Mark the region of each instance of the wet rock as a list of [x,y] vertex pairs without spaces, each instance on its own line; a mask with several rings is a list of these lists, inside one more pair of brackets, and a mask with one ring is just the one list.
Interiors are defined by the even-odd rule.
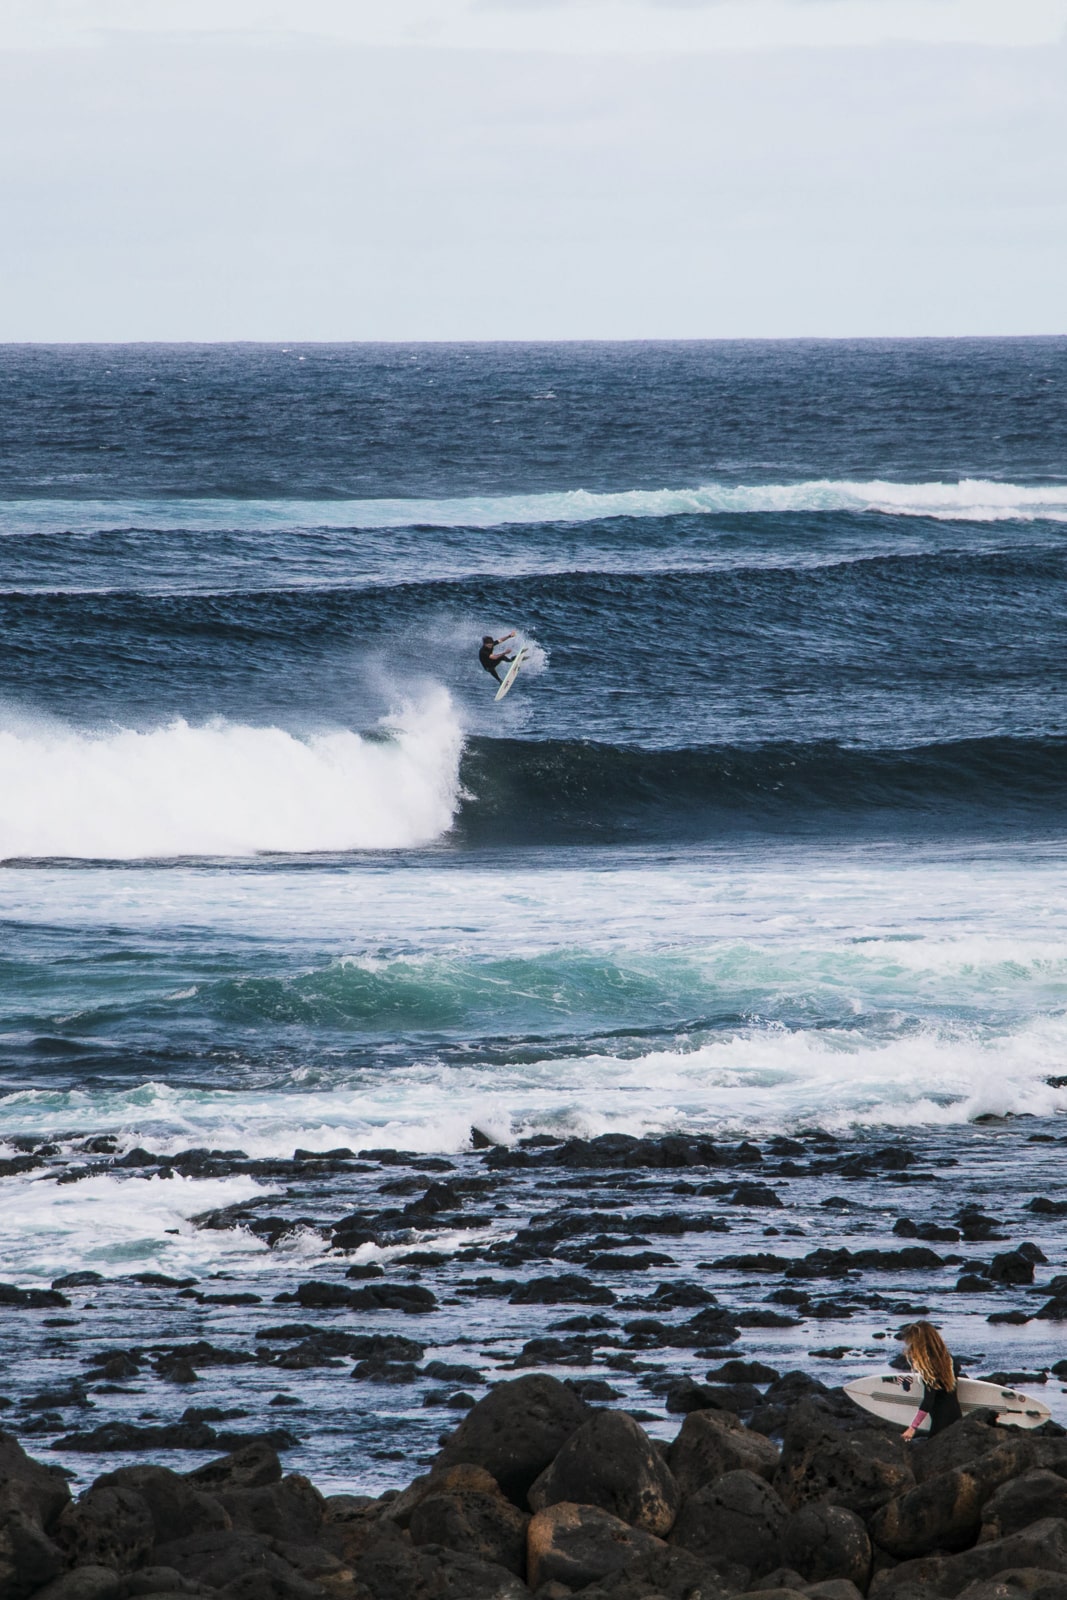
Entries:
[[[1031,1447],[1025,1436],[998,1426],[989,1412],[978,1412],[966,1416],[963,1420],[933,1437],[918,1436],[909,1447],[908,1459],[917,1482],[922,1483],[939,1474],[970,1465],[986,1454],[1011,1444],[1015,1449],[1029,1451]],[[1028,1459],[1020,1458],[1020,1471],[1032,1463]]]
[[795,1511],[810,1501],[823,1501],[844,1506],[867,1518],[893,1497],[906,1493],[915,1482],[901,1439],[868,1429],[843,1432],[828,1421],[826,1414],[809,1401],[798,1404],[790,1416],[784,1435],[782,1459],[774,1481],[786,1504]]
[[485,1383],[484,1376],[479,1369],[459,1363],[449,1363],[438,1360],[434,1360],[424,1365],[423,1374],[437,1381],[457,1384],[478,1386]]
[[94,1485],[64,1509],[57,1524],[56,1539],[74,1565],[95,1564],[127,1572],[144,1563],[153,1548],[156,1533],[148,1505],[134,1489],[120,1484]]
[[183,1357],[162,1358],[156,1366],[157,1376],[164,1381],[180,1385],[190,1385],[199,1381],[198,1374],[190,1361]]
[[975,1581],[962,1590],[960,1600],[1067,1600],[1067,1575],[1033,1568],[1016,1568],[998,1574],[993,1578]]
[[583,1401],[594,1403],[605,1403],[621,1398],[621,1392],[602,1379],[588,1378],[564,1380],[566,1386],[572,1390]]
[[763,1401],[758,1389],[751,1385],[741,1384],[710,1385],[697,1383],[689,1379],[681,1379],[671,1383],[666,1391],[666,1407],[669,1413],[684,1414],[695,1411],[717,1410],[734,1414],[751,1411]]
[[104,1276],[92,1270],[79,1270],[53,1280],[51,1284],[51,1289],[59,1291],[75,1288],[95,1286],[105,1282]]
[[349,1306],[357,1310],[396,1310],[408,1315],[419,1315],[431,1312],[438,1307],[438,1301],[431,1291],[417,1285],[376,1283],[350,1292]]
[[26,1600],[63,1570],[66,1561],[60,1548],[43,1530],[36,1518],[17,1507],[9,1507],[0,1511],[0,1594],[7,1600]]
[[435,1309],[438,1302],[432,1292],[419,1286],[378,1283],[369,1284],[359,1289],[351,1289],[343,1284],[312,1280],[298,1286],[294,1292],[275,1295],[275,1303],[294,1302],[309,1308],[334,1308],[345,1307],[357,1310],[398,1310],[406,1314],[424,1314]]
[[853,1252],[844,1247],[835,1249],[820,1247],[790,1265],[784,1274],[788,1278],[841,1278],[851,1271],[920,1271],[935,1270],[943,1265],[942,1258],[935,1252],[923,1246],[911,1246],[893,1252],[870,1249]]
[[1029,1253],[1019,1249],[994,1255],[988,1271],[988,1276],[994,1283],[1012,1285],[1026,1285],[1034,1282],[1034,1262]]
[[271,1446],[258,1442],[233,1451],[187,1474],[187,1481],[210,1493],[223,1489],[254,1488],[277,1482],[282,1478],[282,1469],[277,1453]]
[[142,1361],[130,1352],[115,1351],[102,1352],[90,1359],[91,1370],[89,1376],[95,1380],[103,1379],[114,1382],[137,1376],[142,1369]]
[[751,1577],[759,1577],[781,1563],[781,1540],[789,1514],[779,1496],[765,1480],[752,1472],[742,1469],[729,1472],[685,1500],[671,1535],[671,1543],[691,1551],[719,1568],[724,1564],[745,1568]]
[[661,1283],[648,1303],[659,1310],[674,1309],[684,1307],[696,1307],[717,1304],[715,1296],[701,1285],[682,1280],[671,1283]]
[[774,1383],[781,1375],[776,1369],[757,1360],[746,1360],[733,1358],[706,1373],[707,1382],[742,1383],[761,1385]]
[[55,1290],[23,1289],[10,1284],[0,1283],[0,1305],[16,1308],[52,1308],[69,1307],[71,1302],[65,1295]]
[[183,1421],[178,1423],[143,1427],[121,1422],[108,1423],[90,1431],[68,1434],[53,1442],[52,1448],[82,1453],[99,1453],[123,1451],[140,1452],[154,1449],[199,1451],[238,1446],[238,1441],[251,1443],[258,1439],[268,1443],[276,1449],[291,1448],[299,1441],[289,1430],[280,1428],[255,1436],[218,1432],[205,1421]]
[[115,1570],[100,1565],[86,1565],[55,1578],[42,1589],[35,1591],[34,1600],[119,1600],[119,1597],[131,1592]]
[[324,1498],[303,1475],[291,1474],[274,1483],[254,1486],[220,1487],[214,1491],[218,1501],[229,1517],[234,1528],[243,1532],[259,1534],[299,1545],[316,1545],[326,1516]]
[[1003,1483],[985,1502],[982,1508],[981,1540],[988,1541],[1002,1538],[1045,1518],[1054,1517],[1067,1519],[1067,1479],[1055,1472],[1037,1468]]
[[354,1565],[359,1586],[355,1592],[356,1600],[369,1596],[373,1600],[529,1600],[530,1591],[522,1581],[507,1569],[462,1552],[449,1551],[440,1546],[412,1547],[394,1543],[379,1543],[372,1546]]
[[535,1278],[519,1285],[511,1295],[511,1304],[545,1304],[552,1305],[564,1303],[606,1305],[615,1304],[616,1296],[604,1286],[595,1284],[589,1279],[577,1274],[565,1274],[560,1276]]
[[600,1341],[579,1336],[564,1339],[548,1336],[527,1341],[513,1364],[517,1367],[529,1367],[549,1365],[570,1365],[585,1366],[589,1365]]
[[729,1204],[759,1208],[783,1208],[783,1202],[776,1192],[767,1185],[753,1182],[738,1184],[729,1197]]
[[779,1463],[779,1451],[769,1440],[742,1427],[737,1417],[725,1412],[696,1411],[689,1414],[676,1437],[667,1450],[666,1459],[683,1496],[689,1497],[715,1482],[727,1472],[744,1469],[771,1481]]
[[183,1578],[193,1578],[213,1589],[225,1589],[229,1600],[300,1600],[322,1600],[322,1587],[304,1579],[292,1565],[274,1552],[268,1537],[228,1530],[198,1534],[157,1547],[155,1558],[159,1564],[175,1568]]
[[627,1566],[636,1559],[662,1547],[662,1542],[643,1530],[636,1529],[599,1507],[563,1502],[538,1512],[530,1522],[527,1540],[527,1567],[530,1586],[536,1590],[543,1584],[554,1581],[579,1589]]
[[956,1220],[960,1228],[963,1238],[967,1242],[984,1242],[1001,1240],[1004,1236],[999,1230],[1002,1225],[998,1219],[984,1214],[975,1206],[966,1206],[956,1213]]
[[810,1374],[797,1370],[792,1370],[773,1381],[765,1391],[763,1398],[766,1403],[792,1406],[805,1399],[828,1396],[830,1392],[829,1387]]
[[122,1468],[97,1479],[93,1489],[119,1488],[134,1492],[145,1505],[152,1520],[154,1545],[186,1537],[195,1532],[225,1529],[232,1525],[229,1516],[213,1496],[195,1487],[182,1475],[163,1467],[146,1465]]
[[1005,1538],[978,1544],[971,1549],[947,1556],[933,1555],[903,1562],[890,1570],[876,1574],[869,1593],[876,1600],[910,1600],[911,1591],[925,1587],[928,1593],[945,1596],[957,1596],[970,1584],[995,1577],[1011,1568],[1035,1568],[1056,1572],[1067,1572],[1067,1521],[1050,1517]]
[[924,1482],[880,1508],[869,1522],[872,1536],[881,1547],[900,1560],[915,1557],[934,1550],[957,1551],[973,1543],[980,1531],[983,1504],[1000,1485],[1013,1479],[1019,1470],[1021,1452],[1006,1445],[965,1466],[927,1477]]
[[467,1463],[480,1465],[490,1472],[510,1499],[521,1506],[533,1481],[556,1456],[570,1437],[590,1416],[589,1407],[560,1381],[546,1375],[532,1374],[498,1386],[473,1407],[435,1460],[435,1467],[442,1468]]
[[409,1525],[412,1542],[417,1545],[436,1545],[464,1553],[505,1568],[522,1578],[526,1571],[526,1536],[530,1518],[507,1499],[491,1479],[491,1488],[456,1488],[426,1495],[412,1509]]
[[844,1507],[822,1504],[808,1504],[791,1516],[783,1529],[781,1547],[783,1561],[801,1574],[808,1583],[819,1583],[825,1580],[846,1579],[865,1594],[870,1577],[872,1557],[871,1541],[862,1519]]
[[[195,1342],[168,1346],[156,1349],[157,1360],[173,1361],[184,1360],[189,1362],[194,1368],[247,1365],[255,1362],[256,1356],[248,1351],[216,1346],[205,1340],[199,1340]],[[137,1351],[138,1358],[143,1353]]]
[[384,1522],[401,1529],[406,1529],[416,1506],[427,1496],[460,1493],[470,1493],[492,1495],[502,1492],[497,1481],[485,1468],[472,1464],[463,1464],[434,1470],[415,1479],[386,1506],[382,1514]]
[[678,1548],[667,1547],[639,1557],[593,1586],[581,1591],[582,1600],[718,1600],[725,1600],[725,1590],[720,1586],[719,1575],[697,1556]]
[[568,1439],[552,1463],[537,1478],[528,1492],[528,1502],[535,1512],[563,1502],[598,1506],[631,1525],[662,1537],[671,1531],[681,1498],[673,1474],[642,1428],[623,1411],[605,1411],[590,1418]]
[[17,1511],[46,1530],[52,1530],[71,1497],[63,1474],[29,1457],[12,1434],[0,1430],[0,1516],[9,1511]]
[[128,1576],[122,1581],[122,1600],[135,1600],[141,1596],[155,1595],[160,1600],[177,1600],[177,1596],[197,1596],[209,1600],[212,1592],[194,1581],[184,1579],[174,1569],[152,1565]]
[[405,1384],[413,1382],[420,1376],[420,1369],[412,1362],[390,1362],[378,1356],[358,1363],[352,1373],[353,1378],[379,1384]]

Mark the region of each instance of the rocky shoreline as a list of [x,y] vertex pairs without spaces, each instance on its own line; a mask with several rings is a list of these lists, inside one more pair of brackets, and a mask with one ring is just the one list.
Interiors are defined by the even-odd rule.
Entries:
[[993,1413],[976,1413],[938,1437],[905,1444],[899,1434],[799,1372],[774,1379],[759,1427],[714,1403],[690,1410],[671,1441],[654,1441],[628,1412],[591,1405],[577,1383],[533,1373],[497,1385],[445,1437],[428,1473],[382,1496],[323,1495],[301,1474],[284,1474],[272,1445],[259,1439],[183,1475],[161,1466],[121,1467],[71,1499],[65,1474],[30,1458],[10,1434],[0,1435],[0,1597],[4,1600],[122,1600],[143,1595],[260,1600],[559,1600],[577,1594],[592,1600],[861,1600],[1067,1600],[1067,1430],[1053,1422],[1031,1432],[997,1426]]
[[[1067,1546],[1027,1544],[1022,1531],[1067,1514],[1056,1497],[1067,1457],[1057,1421],[1031,1436],[968,1420],[949,1452],[941,1441],[909,1447],[841,1398],[841,1381],[891,1365],[900,1322],[930,1314],[973,1375],[1034,1388],[1067,1423],[1062,1323],[1067,1320],[1061,1126],[1020,1119],[1015,1123],[838,1139],[816,1129],[790,1138],[531,1138],[505,1148],[474,1132],[469,1151],[439,1156],[390,1149],[307,1151],[257,1161],[235,1150],[154,1151],[96,1135],[23,1143],[0,1171],[6,1190],[55,1208],[77,1203],[80,1184],[109,1185],[144,1227],[60,1273],[42,1248],[22,1281],[0,1284],[0,1353],[4,1357],[2,1506],[17,1516],[0,1539],[10,1570],[0,1600],[84,1600],[141,1593],[226,1593],[232,1600],[351,1594],[354,1600],[455,1600],[566,1594],[689,1597],[834,1584],[819,1600],[854,1600],[855,1588],[894,1600],[963,1592],[1001,1538],[1015,1568],[1067,1565]],[[832,1572],[802,1554],[796,1527],[829,1549],[846,1525],[870,1559]],[[598,1567],[608,1546],[626,1559],[620,1570]],[[757,1528],[758,1558],[746,1553],[744,1529]],[[530,1459],[513,1473],[507,1452],[522,1449]],[[29,1467],[23,1450],[55,1467]]]

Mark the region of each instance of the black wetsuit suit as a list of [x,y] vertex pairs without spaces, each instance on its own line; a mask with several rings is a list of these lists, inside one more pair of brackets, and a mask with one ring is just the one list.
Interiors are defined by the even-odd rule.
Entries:
[[[496,669],[496,664],[493,659],[493,653],[496,641],[492,644],[483,644],[479,651],[479,660],[484,669],[491,674],[498,683],[502,682]],[[500,660],[507,660],[508,656],[503,656]]]
[[962,1419],[962,1412],[957,1392],[934,1387],[923,1383],[922,1394],[917,1408],[930,1416],[930,1436],[935,1435]]

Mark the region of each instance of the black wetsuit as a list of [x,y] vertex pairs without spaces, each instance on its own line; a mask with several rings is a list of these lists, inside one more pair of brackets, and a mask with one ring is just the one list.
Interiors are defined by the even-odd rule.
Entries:
[[962,1411],[956,1390],[946,1390],[923,1383],[922,1394],[917,1409],[927,1413],[930,1418],[930,1436],[935,1435],[962,1419]]
[[[496,669],[497,664],[493,658],[493,653],[497,640],[492,644],[483,644],[479,651],[479,660],[484,669],[491,674],[498,683],[502,682]],[[499,660],[508,660],[509,656],[504,655]]]

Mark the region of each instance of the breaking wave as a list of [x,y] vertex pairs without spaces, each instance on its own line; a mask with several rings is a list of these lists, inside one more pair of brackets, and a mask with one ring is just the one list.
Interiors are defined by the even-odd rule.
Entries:
[[33,499],[0,502],[0,532],[22,535],[63,529],[75,533],[120,529],[231,531],[357,529],[436,527],[488,528],[549,523],[583,523],[610,518],[658,519],[683,515],[861,512],[962,521],[1067,521],[1067,485],[1036,485],[968,478],[955,481],[911,482],[819,479],[787,484],[735,485],[712,483],[691,487],[594,492],[580,489],[542,493],[418,499],[339,499],[335,500],[179,498],[100,500]]
[[458,801],[462,731],[447,691],[437,688],[390,717],[376,737],[342,730],[300,736],[277,727],[255,727],[216,719],[198,726],[180,719],[146,731],[86,732],[55,724],[23,724],[0,730],[0,859],[56,857],[123,860],[188,856],[247,856],[262,852],[315,852],[412,847],[430,843],[449,829]]

